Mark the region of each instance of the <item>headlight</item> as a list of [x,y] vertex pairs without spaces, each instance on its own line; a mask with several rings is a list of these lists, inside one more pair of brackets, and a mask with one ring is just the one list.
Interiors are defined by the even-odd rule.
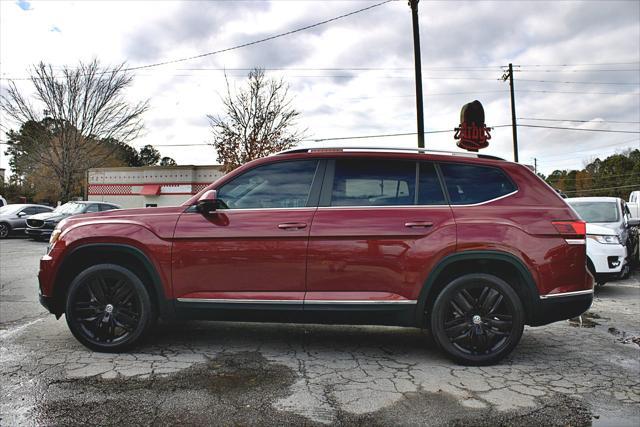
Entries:
[[62,231],[58,228],[54,229],[50,237],[49,244],[52,245],[57,241]]
[[620,240],[618,236],[612,235],[588,235],[587,237],[592,239],[602,244],[620,244]]

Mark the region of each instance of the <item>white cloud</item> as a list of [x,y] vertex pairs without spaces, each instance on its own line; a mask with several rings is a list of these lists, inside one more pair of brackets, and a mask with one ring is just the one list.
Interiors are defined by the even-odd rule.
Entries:
[[[529,121],[525,123],[604,129],[640,130],[639,124],[610,124],[602,120],[640,121],[640,63],[640,3],[621,1],[547,2],[425,2],[420,2],[426,129],[451,129],[458,124],[460,106],[477,98],[484,103],[488,125],[510,124],[510,107],[507,83],[499,81],[500,69],[444,70],[437,67],[484,67],[507,64],[577,64],[637,62],[629,65],[580,67],[524,67],[516,74],[517,112],[520,117],[598,120],[595,124]],[[215,154],[210,147],[160,147],[164,144],[195,144],[209,142],[206,114],[220,112],[219,93],[224,92],[223,72],[193,68],[293,68],[269,73],[289,81],[296,105],[303,113],[300,123],[315,138],[415,131],[415,112],[411,18],[406,1],[398,1],[313,29],[259,45],[191,61],[137,71],[129,96],[134,101],[150,98],[151,108],[145,118],[146,132],[134,145],[152,144],[182,164],[215,163]],[[25,77],[29,66],[41,60],[57,66],[71,65],[97,57],[105,64],[127,63],[133,66],[179,58],[224,48],[313,23],[374,3],[370,1],[299,1],[133,2],[105,1],[77,2],[34,1],[30,2],[0,2],[0,77]],[[638,135],[523,128],[519,128],[520,160],[530,163],[537,156],[542,171],[548,173],[555,168],[581,167],[586,159],[611,153],[625,146],[640,146]],[[512,159],[511,128],[495,128],[488,153]],[[454,149],[452,134],[429,134],[426,143],[435,149]],[[415,136],[372,140],[372,145],[415,145]],[[532,80],[635,83],[607,85],[528,82]],[[388,68],[368,71],[311,70],[307,68]],[[246,71],[228,71],[234,84],[242,84]],[[623,72],[579,71],[586,69],[631,69]],[[29,90],[28,82],[19,81],[19,87]],[[598,92],[592,95],[556,92]],[[0,167],[9,161],[1,155]]]

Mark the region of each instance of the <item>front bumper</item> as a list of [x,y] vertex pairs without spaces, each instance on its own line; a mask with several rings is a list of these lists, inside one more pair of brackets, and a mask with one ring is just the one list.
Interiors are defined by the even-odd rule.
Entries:
[[53,308],[53,299],[52,297],[48,297],[41,294],[40,293],[39,298],[40,304],[48,311],[53,314],[55,314]]
[[24,233],[31,237],[38,238],[48,238],[52,235],[53,229],[43,228],[26,228]]
[[620,273],[624,265],[627,254],[625,246],[618,244],[601,244],[589,238],[587,241],[587,255],[593,264],[596,274],[611,274]]

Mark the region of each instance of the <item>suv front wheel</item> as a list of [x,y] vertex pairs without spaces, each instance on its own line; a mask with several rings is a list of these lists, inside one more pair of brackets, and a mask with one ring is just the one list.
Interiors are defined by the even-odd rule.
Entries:
[[137,275],[128,269],[114,264],[100,264],[88,268],[80,273],[72,282],[67,294],[65,316],[72,334],[83,344],[90,349],[101,352],[119,352],[129,348],[141,339],[151,327],[155,319],[155,315],[148,291]]
[[525,321],[523,306],[516,292],[503,279],[487,274],[469,274],[455,279],[445,286],[435,301],[431,314],[431,328],[433,336],[438,345],[449,357],[462,364],[475,365],[487,365],[497,362],[510,353],[518,343],[522,335]]

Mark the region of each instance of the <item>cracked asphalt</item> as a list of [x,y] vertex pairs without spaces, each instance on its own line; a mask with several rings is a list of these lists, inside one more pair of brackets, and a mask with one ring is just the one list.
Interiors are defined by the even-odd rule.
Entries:
[[37,265],[46,245],[20,239],[0,241],[0,425],[215,425],[328,424],[351,425],[583,425],[640,426],[640,273],[626,280],[610,283],[597,291],[595,304],[581,320],[561,322],[538,328],[527,328],[519,347],[499,365],[479,368],[457,366],[441,355],[425,331],[401,328],[201,322],[161,324],[147,341],[130,354],[102,354],[89,351],[74,339],[63,321],[46,314],[37,302]]

